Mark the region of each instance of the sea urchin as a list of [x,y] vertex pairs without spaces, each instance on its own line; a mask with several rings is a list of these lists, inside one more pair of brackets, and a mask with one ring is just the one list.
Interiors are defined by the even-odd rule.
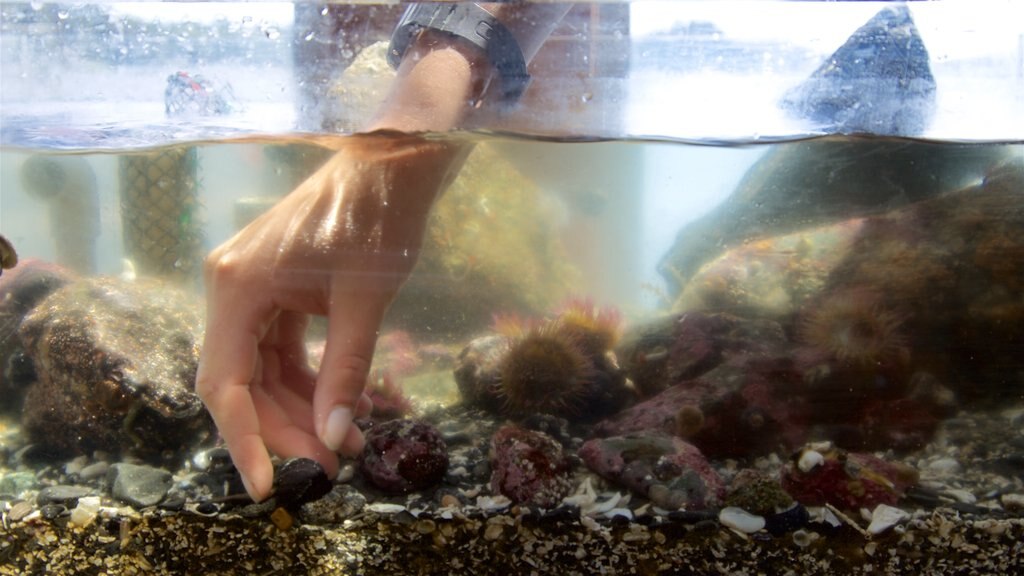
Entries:
[[504,397],[504,410],[511,414],[521,415],[540,412],[558,415],[573,415],[579,410],[586,397],[594,369],[587,355],[573,336],[558,329],[556,324],[532,329],[514,342],[502,361],[500,370],[501,392]]

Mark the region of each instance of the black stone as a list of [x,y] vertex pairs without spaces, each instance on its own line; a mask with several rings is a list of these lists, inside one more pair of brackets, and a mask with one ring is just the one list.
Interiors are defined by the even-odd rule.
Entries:
[[779,536],[800,529],[808,523],[810,519],[808,511],[800,504],[796,503],[785,511],[766,517],[765,529],[774,536]]
[[331,492],[333,485],[322,466],[314,460],[303,458],[292,458],[281,464],[277,471],[275,481],[274,494],[279,506],[289,509],[296,509],[305,503],[317,500]]

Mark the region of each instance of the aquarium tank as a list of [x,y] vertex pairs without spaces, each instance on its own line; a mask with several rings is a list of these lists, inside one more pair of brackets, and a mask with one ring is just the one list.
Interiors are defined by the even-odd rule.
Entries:
[[255,2],[3,2],[0,18],[0,574],[1024,574],[1024,7],[1013,1],[832,2],[752,0],[557,3]]

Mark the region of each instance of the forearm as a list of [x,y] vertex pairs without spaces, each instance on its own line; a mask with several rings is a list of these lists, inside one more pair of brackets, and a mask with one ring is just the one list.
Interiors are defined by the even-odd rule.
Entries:
[[[371,123],[366,127],[367,131],[388,129],[408,132],[447,131],[460,126],[478,108],[496,105],[488,95],[480,98],[486,82],[492,76],[492,64],[480,48],[443,33],[429,30],[418,35],[404,56],[391,90]],[[549,4],[533,5],[491,3],[480,5],[509,28],[519,45],[527,62],[533,57],[570,6]]]

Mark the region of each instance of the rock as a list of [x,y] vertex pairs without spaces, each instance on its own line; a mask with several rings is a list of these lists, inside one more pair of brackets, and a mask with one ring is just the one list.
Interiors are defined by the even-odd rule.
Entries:
[[39,486],[39,481],[35,473],[24,471],[16,471],[3,474],[0,478],[0,494],[11,494],[17,496],[27,491],[34,490]]
[[57,266],[33,259],[22,260],[13,270],[0,277],[0,413],[19,413],[22,409],[22,401],[27,387],[35,381],[36,377],[30,361],[25,362],[24,349],[18,336],[18,330],[25,316],[42,300],[72,279],[71,273]]
[[608,480],[652,500],[654,504],[667,510],[676,510],[684,507],[688,510],[700,510],[715,506],[724,497],[724,484],[697,448],[677,438],[651,433],[588,440],[579,450],[579,454],[588,468]]
[[924,133],[935,109],[936,83],[930,69],[928,53],[907,7],[901,6],[894,8],[884,8],[860,28],[803,83],[783,97],[782,106],[797,115],[813,121],[817,129],[827,132],[912,136]]
[[[692,282],[705,285],[703,300],[717,311],[742,312],[731,308],[731,290],[743,287],[708,273],[696,278],[702,266],[731,251],[748,249],[750,256],[735,255],[732,266],[741,263],[763,290],[743,290],[741,303],[763,301],[777,308],[807,292],[806,283],[818,281],[822,272],[800,259],[812,255],[829,256],[831,243],[840,251],[846,241],[839,232],[833,237],[826,234],[803,241],[798,237],[768,247],[759,241],[877,214],[975,184],[994,166],[1020,155],[1020,146],[963,145],[837,137],[776,145],[750,168],[733,193],[715,209],[681,229],[674,244],[658,265],[673,295],[677,295]],[[693,295],[675,308],[684,312]],[[768,278],[765,273],[779,269]]]
[[299,518],[306,523],[320,525],[336,525],[360,512],[366,504],[366,497],[357,489],[351,485],[337,484],[323,498],[303,504],[299,511]]
[[[1024,349],[1024,258],[1018,257],[1024,249],[1018,230],[1024,227],[1024,210],[1019,200],[1024,184],[1024,163],[1020,159],[994,167],[982,183],[873,216],[852,219],[826,227],[757,241],[732,250],[706,266],[689,282],[680,301],[691,308],[679,317],[690,318],[702,308],[743,311],[751,316],[772,318],[787,330],[781,354],[789,357],[800,384],[775,390],[791,399],[798,398],[815,409],[806,413],[806,423],[820,435],[853,450],[917,450],[931,438],[940,422],[968,402],[1018,393],[1023,382],[1015,371],[1017,350]],[[722,336],[713,330],[696,331],[683,363],[673,357],[685,352],[674,348],[681,334],[661,332],[658,348],[638,353],[662,358],[662,378],[671,381],[669,361],[684,367],[716,358]],[[966,152],[980,160],[983,152],[993,159],[1008,152],[1008,147],[975,147]],[[950,349],[948,342],[955,339],[962,344]],[[714,450],[697,442],[710,455]]]
[[274,495],[277,505],[286,509],[293,510],[309,502],[315,501],[331,492],[333,486],[324,469],[317,461],[306,458],[292,458],[283,462],[276,471],[274,483]]
[[571,466],[561,444],[547,434],[509,425],[498,430],[491,440],[491,469],[490,485],[493,492],[502,494],[518,504],[530,503],[545,508],[554,508],[572,489]]
[[69,508],[77,505],[78,499],[94,494],[94,490],[90,488],[81,486],[61,485],[54,486],[48,486],[39,491],[36,498],[36,502],[39,507],[54,504],[59,504]]
[[673,342],[667,349],[663,377],[670,382],[677,378],[689,378],[676,383],[659,394],[599,423],[594,430],[596,436],[617,436],[644,430],[677,435],[698,446],[703,453],[713,458],[743,456],[775,451],[780,444],[794,448],[805,442],[808,407],[803,389],[804,383],[794,368],[781,328],[773,322],[747,320],[726,314],[712,315],[693,313],[680,317]]
[[[869,454],[848,452],[826,446],[817,446],[815,452],[823,456],[821,463],[804,471],[793,460],[782,471],[782,486],[791,496],[805,506],[820,506],[831,504],[842,509],[854,511],[864,508],[870,509],[880,504],[895,505],[908,488],[916,484],[918,477],[916,470],[906,465],[887,461]],[[801,453],[796,455],[796,461],[802,457]]]
[[111,493],[113,497],[138,509],[157,505],[164,499],[173,484],[172,474],[166,470],[126,463],[118,463],[111,466],[108,475],[108,482],[111,487]]
[[753,469],[747,468],[739,472],[730,483],[724,505],[739,508],[756,515],[768,517],[788,509],[793,505],[793,498],[783,490],[781,484],[776,480]]
[[406,420],[395,420],[371,427],[366,434],[366,445],[360,459],[360,466],[363,476],[372,484],[387,493],[402,494],[424,489],[439,483],[443,478],[448,466],[447,448],[439,432],[431,425],[425,422]]
[[89,454],[96,450],[132,453],[150,461],[181,458],[189,447],[211,434],[214,426],[197,395],[193,392],[202,323],[201,313],[195,302],[159,283],[130,283],[111,278],[80,279],[57,290],[35,307],[20,326],[21,339],[40,379],[26,395],[22,422],[29,439],[58,454]]

